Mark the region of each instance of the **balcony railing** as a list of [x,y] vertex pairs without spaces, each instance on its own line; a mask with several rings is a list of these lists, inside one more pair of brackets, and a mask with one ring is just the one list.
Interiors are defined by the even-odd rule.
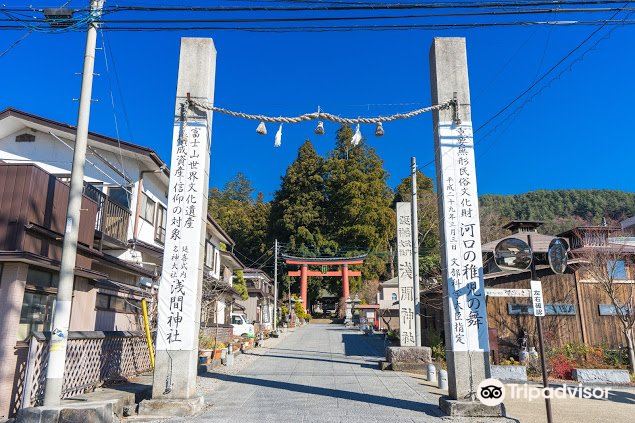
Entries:
[[105,235],[115,239],[125,244],[127,241],[128,226],[131,213],[128,209],[114,202],[104,193],[95,187],[89,184],[85,184],[84,189],[84,194],[97,202],[98,206],[97,216],[95,229]]

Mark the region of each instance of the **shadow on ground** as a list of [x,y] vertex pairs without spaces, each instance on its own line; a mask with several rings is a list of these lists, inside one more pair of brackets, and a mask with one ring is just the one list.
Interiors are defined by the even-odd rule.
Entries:
[[439,417],[443,415],[438,407],[434,405],[418,402],[387,397],[320,387],[308,386],[300,384],[268,380],[242,376],[205,373],[203,377],[214,378],[223,381],[259,386],[294,392],[299,392],[327,397],[345,399],[365,403],[386,406],[425,413],[427,415]]

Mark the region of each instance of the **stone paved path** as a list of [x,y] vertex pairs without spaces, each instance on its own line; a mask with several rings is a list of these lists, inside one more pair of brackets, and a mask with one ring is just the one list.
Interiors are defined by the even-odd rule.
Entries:
[[428,393],[426,387],[416,380],[398,372],[381,372],[377,364],[383,355],[383,341],[377,337],[366,337],[356,330],[348,330],[339,325],[313,324],[298,329],[270,348],[255,349],[260,356],[234,374],[208,373],[205,377],[216,379],[220,383],[214,383],[211,391],[205,392],[206,402],[211,406],[200,416],[185,420],[200,422],[352,422],[416,422],[441,421],[441,414],[437,406],[438,397]]

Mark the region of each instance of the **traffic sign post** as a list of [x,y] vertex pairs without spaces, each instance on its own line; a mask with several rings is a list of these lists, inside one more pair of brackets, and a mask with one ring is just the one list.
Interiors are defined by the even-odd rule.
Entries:
[[[486,295],[494,297],[523,297],[532,299],[533,313],[536,318],[540,352],[543,384],[544,389],[548,387],[543,331],[541,318],[546,315],[546,311],[541,282],[537,277],[535,266],[535,259],[532,245],[531,234],[527,234],[527,243],[521,239],[513,237],[507,238],[498,243],[494,251],[494,259],[497,266],[503,271],[521,271],[529,268],[531,272],[530,289],[496,289],[486,288]],[[555,274],[562,274],[567,268],[567,251],[568,247],[565,241],[557,238],[552,241],[548,251],[549,263]],[[552,414],[550,398],[545,397],[546,410],[548,423],[552,423]]]
[[[543,385],[544,389],[548,387],[548,377],[546,367],[546,360],[544,348],[544,343],[542,323],[542,318],[545,314],[545,310],[543,298],[541,282],[538,280],[535,267],[535,261],[533,258],[533,252],[531,236],[532,235],[528,234],[528,245],[532,252],[532,258],[530,266],[531,274],[531,294],[533,305],[533,312],[536,317],[536,321],[538,333],[541,362]],[[552,415],[551,402],[549,397],[545,397],[545,403],[548,423],[552,423]]]

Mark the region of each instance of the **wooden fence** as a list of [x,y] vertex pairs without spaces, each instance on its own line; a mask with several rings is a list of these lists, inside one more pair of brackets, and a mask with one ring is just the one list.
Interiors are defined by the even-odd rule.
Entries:
[[[127,379],[151,370],[148,350],[145,335],[141,332],[103,331],[76,331],[69,333],[62,396],[66,398],[90,391],[109,382]],[[41,405],[43,400],[50,339],[50,332],[34,332],[31,338],[22,385],[17,391],[21,392],[20,404],[16,404],[16,408],[22,408]]]

